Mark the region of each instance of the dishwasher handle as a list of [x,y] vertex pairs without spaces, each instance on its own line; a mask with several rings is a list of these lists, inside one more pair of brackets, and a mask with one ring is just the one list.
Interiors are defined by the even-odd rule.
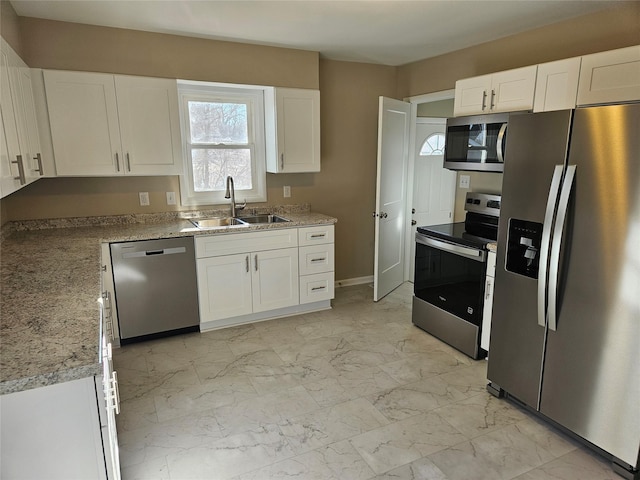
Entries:
[[123,253],[122,258],[132,258],[152,256],[165,255],[186,253],[186,247],[174,247],[172,248],[168,248],[157,250],[140,251]]

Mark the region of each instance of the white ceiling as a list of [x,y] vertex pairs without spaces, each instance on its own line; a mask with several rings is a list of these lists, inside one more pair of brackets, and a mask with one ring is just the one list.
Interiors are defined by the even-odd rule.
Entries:
[[290,0],[286,1],[254,0],[210,1],[202,0],[10,0],[18,15],[31,17],[189,36],[317,51],[325,58],[392,65],[399,65],[431,57],[614,6],[622,2],[614,0],[458,0]]

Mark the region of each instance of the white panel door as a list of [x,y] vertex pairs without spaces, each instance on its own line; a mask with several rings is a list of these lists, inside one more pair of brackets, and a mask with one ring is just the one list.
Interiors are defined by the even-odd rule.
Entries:
[[[455,198],[456,172],[443,168],[444,159],[443,155],[446,120],[437,118],[418,118],[416,122],[416,145],[413,180],[412,223],[415,222],[411,230],[412,239],[414,238],[418,226],[443,224],[452,222]],[[414,278],[415,241],[410,242],[410,279]]]
[[404,279],[404,252],[406,212],[406,188],[408,161],[410,114],[410,104],[390,98],[379,97],[378,149],[376,191],[375,230],[374,274],[374,300],[378,301],[402,283]]
[[201,323],[253,313],[252,304],[250,262],[250,253],[206,258],[197,260],[197,279],[199,299],[200,319]]
[[142,175],[177,174],[181,172],[181,152],[177,89],[176,80],[141,77],[123,76],[115,76],[115,81],[125,173]]
[[124,173],[115,90],[113,75],[96,73],[56,71],[43,71],[44,75],[53,146],[55,157],[55,162],[58,175],[111,175]]
[[281,249],[251,253],[253,304],[254,313],[292,306],[299,304],[299,280],[298,257],[298,248]]

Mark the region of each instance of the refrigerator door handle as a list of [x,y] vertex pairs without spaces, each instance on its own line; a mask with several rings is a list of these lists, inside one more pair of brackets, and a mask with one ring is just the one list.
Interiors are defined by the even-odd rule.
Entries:
[[550,256],[549,277],[548,306],[549,329],[553,331],[557,330],[557,306],[558,282],[560,266],[560,252],[566,217],[571,193],[575,178],[576,165],[568,165],[562,187],[556,220],[556,227],[554,231]]
[[548,262],[550,246],[551,232],[557,203],[558,199],[564,166],[562,165],[556,165],[554,171],[549,192],[544,220],[541,242],[538,281],[538,325],[545,328],[547,313],[547,284]]

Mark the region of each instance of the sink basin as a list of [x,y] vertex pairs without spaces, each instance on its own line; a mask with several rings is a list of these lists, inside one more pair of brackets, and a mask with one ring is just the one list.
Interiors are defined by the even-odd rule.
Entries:
[[247,222],[240,221],[239,219],[231,217],[208,217],[210,218],[194,219],[189,220],[197,227],[202,229],[209,228],[224,227],[233,226],[243,226],[247,225]]
[[280,216],[271,214],[261,214],[257,215],[238,217],[238,221],[239,220],[248,224],[263,224],[276,223],[289,222],[289,220]]

